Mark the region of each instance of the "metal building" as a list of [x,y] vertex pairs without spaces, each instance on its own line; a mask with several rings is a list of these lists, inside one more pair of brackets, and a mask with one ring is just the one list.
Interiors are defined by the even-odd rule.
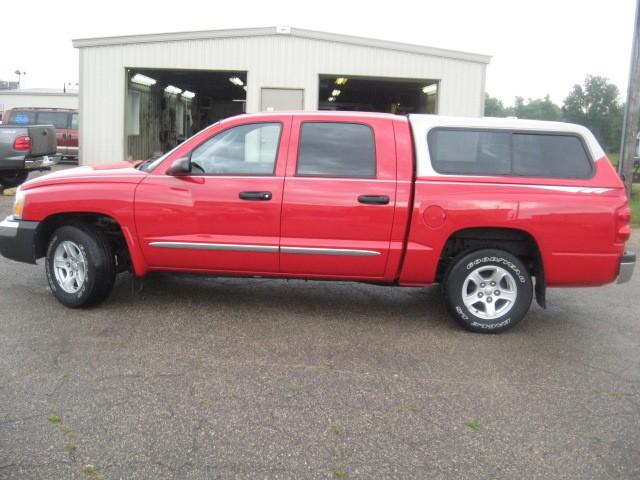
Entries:
[[483,116],[486,68],[491,57],[485,55],[286,27],[257,28],[143,35],[73,40],[73,45],[80,50],[80,163],[94,164],[130,159],[145,159],[166,151],[193,133],[222,118],[244,112],[300,109],[384,111],[398,113],[435,113],[451,115]]
[[66,91],[53,89],[42,89],[34,88],[32,89],[22,89],[0,90],[0,119],[2,118],[3,112],[12,108],[29,107],[78,109],[78,93],[75,89]]

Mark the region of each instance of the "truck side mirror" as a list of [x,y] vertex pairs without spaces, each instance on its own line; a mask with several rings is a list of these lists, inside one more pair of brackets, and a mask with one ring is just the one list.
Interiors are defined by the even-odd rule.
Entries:
[[190,160],[188,157],[184,157],[178,159],[173,162],[166,172],[167,175],[175,176],[177,177],[190,175],[191,171]]

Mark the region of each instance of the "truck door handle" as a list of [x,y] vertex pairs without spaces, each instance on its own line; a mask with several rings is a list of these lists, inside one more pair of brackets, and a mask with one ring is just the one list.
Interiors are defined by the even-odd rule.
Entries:
[[360,195],[358,198],[358,202],[364,204],[379,204],[384,205],[388,204],[390,200],[388,195]]
[[243,200],[260,201],[267,201],[272,199],[272,193],[265,191],[247,191],[239,193],[239,198]]

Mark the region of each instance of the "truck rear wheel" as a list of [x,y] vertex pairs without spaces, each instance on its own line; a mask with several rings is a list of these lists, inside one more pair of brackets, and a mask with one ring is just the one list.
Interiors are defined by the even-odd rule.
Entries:
[[113,287],[115,280],[115,267],[113,255],[109,244],[101,232],[89,228],[82,224],[60,226],[53,234],[48,245],[46,259],[46,271],[48,282],[54,296],[64,305],[71,308],[78,308],[87,307],[98,303],[107,298]]
[[503,250],[491,249],[482,249],[463,255],[454,262],[445,276],[443,284],[443,291],[446,305],[450,313],[457,322],[471,331],[485,333],[496,333],[504,331],[512,327],[524,318],[531,304],[533,292],[532,280],[524,264],[515,256]]
[[0,185],[6,188],[11,188],[16,187],[20,185],[25,182],[28,177],[29,172],[24,170],[14,170],[10,171],[4,171],[0,172]]

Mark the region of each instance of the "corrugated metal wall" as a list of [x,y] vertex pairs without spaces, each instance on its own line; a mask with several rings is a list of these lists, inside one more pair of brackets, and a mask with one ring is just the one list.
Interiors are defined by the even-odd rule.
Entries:
[[0,112],[5,111],[11,108],[24,107],[64,108],[71,109],[78,109],[78,96],[69,94],[51,95],[27,94],[13,94],[0,92]]
[[192,40],[91,47],[80,48],[80,124],[81,164],[94,164],[123,160],[125,156],[125,96],[126,92],[125,69],[130,67],[147,68],[222,70],[248,71],[247,112],[259,111],[260,105],[260,91],[261,87],[304,88],[304,105],[307,110],[317,110],[318,78],[319,74],[334,74],[440,80],[438,113],[448,115],[479,116],[483,114],[485,70],[487,65],[474,62],[365,46],[360,46],[281,35],[254,37]]

